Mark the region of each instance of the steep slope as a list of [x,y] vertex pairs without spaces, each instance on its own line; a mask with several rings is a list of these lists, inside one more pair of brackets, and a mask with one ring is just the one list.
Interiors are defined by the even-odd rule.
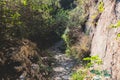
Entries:
[[[119,77],[120,73],[120,39],[116,37],[118,36],[116,35],[120,32],[120,28],[119,27],[117,28],[113,28],[112,29],[111,24],[116,24],[120,19],[120,0],[101,0],[99,1],[97,0],[93,1],[91,0],[90,11],[89,15],[89,19],[87,23],[88,30],[90,31],[90,35],[93,39],[92,38],[91,54],[92,55],[99,55],[99,56],[103,61],[103,69],[109,70],[112,75],[111,79],[114,80],[120,80],[120,75]],[[93,20],[92,16],[94,16],[94,15],[97,11],[96,12],[96,7],[98,7],[100,2],[101,1],[104,3],[104,11],[100,13],[98,13],[96,17]],[[95,26],[93,23],[90,22],[95,22]]]

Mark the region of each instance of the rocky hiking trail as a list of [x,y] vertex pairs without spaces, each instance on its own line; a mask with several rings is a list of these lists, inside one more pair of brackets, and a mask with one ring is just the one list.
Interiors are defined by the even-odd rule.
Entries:
[[67,56],[68,55],[64,54],[65,53],[60,50],[61,45],[62,47],[63,41],[61,41],[57,43],[56,44],[48,50],[55,55],[54,56],[54,57],[56,61],[55,62],[53,68],[52,66],[54,73],[52,79],[55,80],[71,80],[70,77],[73,71],[73,69],[76,64],[76,60]]

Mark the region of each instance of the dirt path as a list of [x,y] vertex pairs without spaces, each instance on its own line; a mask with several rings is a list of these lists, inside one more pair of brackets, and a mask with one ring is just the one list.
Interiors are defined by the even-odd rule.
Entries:
[[56,60],[53,67],[54,72],[53,79],[54,80],[70,80],[70,75],[71,75],[73,70],[72,70],[74,66],[76,63],[76,61],[75,60],[70,58],[65,55],[67,54],[62,53],[60,49],[58,48],[60,48],[62,43],[64,42],[61,41],[57,43],[53,46],[53,47],[49,49],[54,55],[55,60]]

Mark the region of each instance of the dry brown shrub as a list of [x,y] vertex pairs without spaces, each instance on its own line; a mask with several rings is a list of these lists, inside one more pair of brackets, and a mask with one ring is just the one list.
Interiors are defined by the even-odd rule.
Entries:
[[87,56],[89,56],[90,52],[90,49],[91,41],[90,37],[83,32],[81,28],[74,28],[72,29],[71,30],[69,35],[70,37],[71,43],[71,47],[72,55],[76,57],[76,58],[80,58],[81,59]]
[[0,42],[1,43],[0,52],[1,50],[0,55],[0,80],[14,80],[18,79],[19,80],[20,78],[24,78],[26,80],[45,80],[45,78],[42,73],[43,73],[45,72],[40,72],[40,64],[43,64],[42,60],[40,58],[40,51],[39,53],[35,43],[30,42],[32,41],[26,40],[25,39],[21,41],[17,40],[6,40],[2,42]]

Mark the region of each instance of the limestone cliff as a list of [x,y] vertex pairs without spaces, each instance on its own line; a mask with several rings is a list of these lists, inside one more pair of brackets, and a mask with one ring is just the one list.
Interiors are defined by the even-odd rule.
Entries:
[[[119,27],[117,28],[111,28],[111,24],[116,24],[120,19],[120,0],[95,0],[91,0],[91,3],[89,9],[89,18],[86,25],[87,26],[87,30],[89,30],[90,34],[90,35],[92,38],[91,55],[99,55],[99,56],[103,61],[103,69],[109,70],[112,75],[111,80],[120,80],[120,39],[116,37],[118,36],[116,35],[120,32],[120,28]],[[97,8],[99,5],[100,1],[102,1],[104,4],[104,11],[100,13],[98,12],[97,12]],[[95,15],[97,14],[97,16],[94,17],[94,15]]]

